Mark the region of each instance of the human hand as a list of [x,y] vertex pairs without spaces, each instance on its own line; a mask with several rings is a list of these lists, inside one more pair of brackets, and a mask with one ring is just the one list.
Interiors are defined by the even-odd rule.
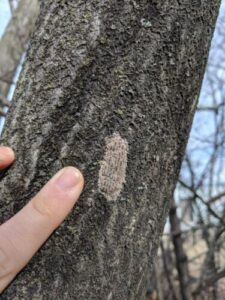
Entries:
[[[54,175],[32,200],[21,210],[17,214],[0,226],[0,293],[4,290],[7,285],[11,282],[16,275],[28,262],[50,235],[63,221],[79,198],[83,188],[84,180],[80,171],[72,167],[66,167]],[[0,169],[3,169],[10,165],[15,159],[15,155],[11,149],[7,147],[0,147]]]

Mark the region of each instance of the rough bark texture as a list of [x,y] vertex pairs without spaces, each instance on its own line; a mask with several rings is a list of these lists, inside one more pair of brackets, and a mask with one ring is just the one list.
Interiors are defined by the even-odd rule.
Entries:
[[17,8],[14,12],[12,18],[7,27],[3,36],[0,41],[0,93],[3,97],[7,97],[7,95],[21,57],[25,50],[28,40],[33,29],[35,21],[37,17],[39,10],[39,5],[38,0],[20,0]]
[[[26,268],[3,294],[2,299],[121,299],[145,299],[148,273],[152,265],[178,174],[198,95],[220,0],[145,1],[98,0],[88,1],[44,0],[41,6],[41,12],[10,112],[7,119],[2,142],[13,147],[17,154],[17,160],[1,182],[2,199],[0,209],[2,221],[13,215],[29,200],[54,173],[64,165],[75,165],[84,172],[86,186],[79,203],[64,223],[53,235]],[[99,172],[107,181],[111,175],[112,184],[99,182]],[[118,187],[115,180],[119,180]]]

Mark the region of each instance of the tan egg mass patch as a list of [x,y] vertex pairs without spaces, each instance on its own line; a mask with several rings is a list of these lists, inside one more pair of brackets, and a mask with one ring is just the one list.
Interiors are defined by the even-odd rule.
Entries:
[[105,196],[107,200],[111,201],[117,199],[122,189],[125,182],[127,162],[128,149],[128,145],[127,140],[122,138],[119,133],[115,133],[110,137],[106,139],[106,148],[103,160],[100,166],[98,184],[99,191]]

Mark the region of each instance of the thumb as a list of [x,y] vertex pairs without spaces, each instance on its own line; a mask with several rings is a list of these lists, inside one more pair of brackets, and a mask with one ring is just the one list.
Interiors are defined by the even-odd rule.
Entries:
[[68,214],[78,199],[83,188],[84,181],[81,172],[72,167],[66,167],[58,172],[27,205],[13,217],[0,226],[0,252],[1,256],[0,263],[0,292],[4,289],[15,276],[27,263],[49,236],[60,224]]

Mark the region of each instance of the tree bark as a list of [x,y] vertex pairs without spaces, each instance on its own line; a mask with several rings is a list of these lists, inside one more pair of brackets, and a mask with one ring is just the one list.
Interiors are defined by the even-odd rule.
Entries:
[[34,24],[38,14],[39,10],[39,5],[38,0],[20,0],[17,8],[14,12],[12,17],[0,41],[0,92],[1,96],[0,99],[5,105],[4,100],[7,96],[16,70],[22,55],[25,51],[26,46],[31,33],[34,27]]
[[0,210],[2,222],[18,211],[58,169],[65,165],[75,165],[83,171],[86,183],[84,192],[77,206],[63,224],[45,244],[26,268],[3,294],[3,299],[145,299],[148,278],[168,211],[169,204],[178,175],[196,104],[220,1],[212,0],[155,1],[143,0],[136,2],[132,0],[122,1],[115,0],[87,1],[46,0],[41,2],[41,12],[24,67],[5,126],[2,143],[12,146],[17,154],[17,161],[6,173],[0,184],[2,195]]

